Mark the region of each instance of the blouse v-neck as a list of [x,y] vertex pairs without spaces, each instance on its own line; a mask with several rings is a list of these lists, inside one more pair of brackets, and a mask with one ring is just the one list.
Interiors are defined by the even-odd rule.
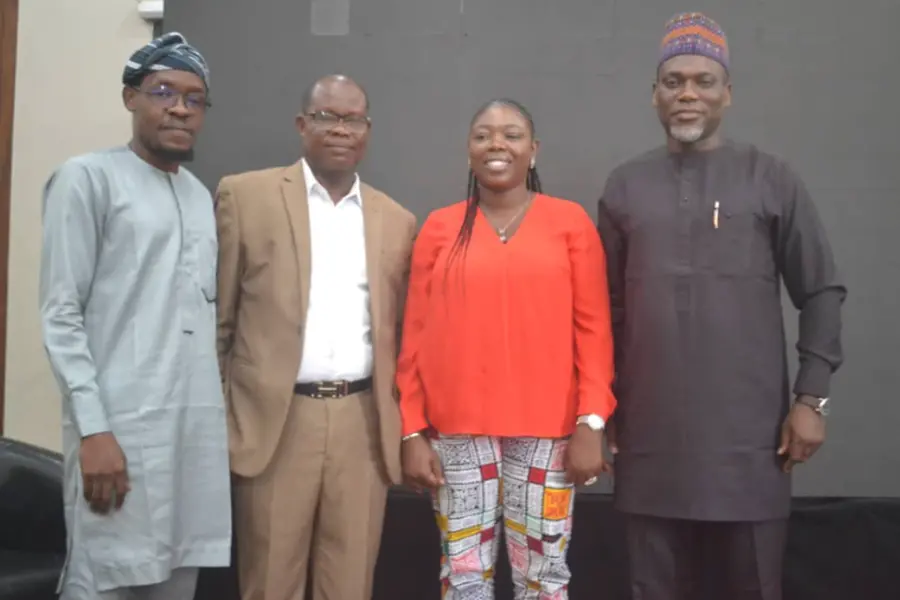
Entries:
[[501,238],[499,233],[481,207],[478,208],[476,215],[476,225],[480,221],[482,226],[486,227],[491,237],[501,246],[510,246],[515,238],[518,238],[520,233],[526,226],[526,222],[530,221],[529,217],[535,209],[543,196],[543,194],[535,193],[528,203],[523,214],[514,218],[513,221],[517,218],[519,222],[515,230],[511,235],[506,235],[507,239],[504,243]]

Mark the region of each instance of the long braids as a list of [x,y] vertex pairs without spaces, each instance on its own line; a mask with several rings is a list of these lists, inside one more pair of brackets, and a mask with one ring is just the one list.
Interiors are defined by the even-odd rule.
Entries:
[[[447,266],[462,252],[464,256],[472,236],[480,202],[480,187],[471,166],[468,173],[467,197],[465,214],[459,231],[451,249]],[[512,108],[521,114],[527,122],[531,137],[535,138],[535,128],[533,119],[529,111],[520,103],[512,99],[501,98],[491,100],[480,107],[473,117],[470,126],[487,110],[495,106],[506,106]],[[536,193],[543,193],[540,179],[536,167],[532,165],[528,170],[526,178],[526,188],[530,191]]]

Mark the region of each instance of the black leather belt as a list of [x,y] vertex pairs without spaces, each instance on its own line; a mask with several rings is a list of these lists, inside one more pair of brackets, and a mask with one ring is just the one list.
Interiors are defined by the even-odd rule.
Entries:
[[294,387],[294,394],[317,398],[338,398],[357,393],[371,389],[373,379],[371,376],[364,379],[352,381],[341,380],[339,381],[327,381],[304,383],[296,383]]

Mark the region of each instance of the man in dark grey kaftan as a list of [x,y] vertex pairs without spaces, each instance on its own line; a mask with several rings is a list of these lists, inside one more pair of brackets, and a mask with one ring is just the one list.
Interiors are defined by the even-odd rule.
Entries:
[[133,118],[133,138],[128,145],[70,158],[52,174],[44,193],[40,298],[44,343],[63,396],[64,501],[68,543],[67,562],[60,579],[61,600],[193,600],[199,567],[224,567],[230,563],[231,517],[226,417],[216,352],[216,232],[212,196],[199,180],[179,164],[189,159],[207,107],[208,75],[205,61],[179,34],[168,34],[135,53],[125,68],[123,99]]
[[[809,458],[824,439],[824,420],[831,376],[841,363],[841,307],[847,291],[839,281],[829,244],[815,207],[802,182],[784,162],[752,146],[724,141],[718,132],[722,111],[730,102],[727,43],[719,26],[701,14],[678,15],[666,26],[653,101],[668,135],[667,145],[630,161],[612,171],[599,204],[598,228],[606,248],[616,346],[618,408],[609,441],[616,455],[615,503],[626,515],[634,600],[694,600],[718,578],[717,600],[777,600],[781,598],[781,564],[791,495],[789,470]],[[791,302],[800,310],[799,372],[791,390],[787,371],[780,288],[782,279]]]

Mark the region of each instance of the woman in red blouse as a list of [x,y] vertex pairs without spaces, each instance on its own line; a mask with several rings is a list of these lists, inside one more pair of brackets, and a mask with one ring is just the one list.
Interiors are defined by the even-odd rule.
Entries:
[[604,252],[593,223],[581,205],[542,194],[535,163],[538,146],[531,117],[521,105],[508,99],[486,103],[472,121],[469,137],[469,199],[429,214],[414,247],[397,380],[403,424],[403,468],[410,485],[432,490],[443,542],[442,579],[445,598],[492,597],[494,564],[502,515],[517,598],[531,597],[565,600],[570,573],[566,563],[575,485],[592,484],[605,468],[602,450],[602,429],[613,411],[613,350]]

